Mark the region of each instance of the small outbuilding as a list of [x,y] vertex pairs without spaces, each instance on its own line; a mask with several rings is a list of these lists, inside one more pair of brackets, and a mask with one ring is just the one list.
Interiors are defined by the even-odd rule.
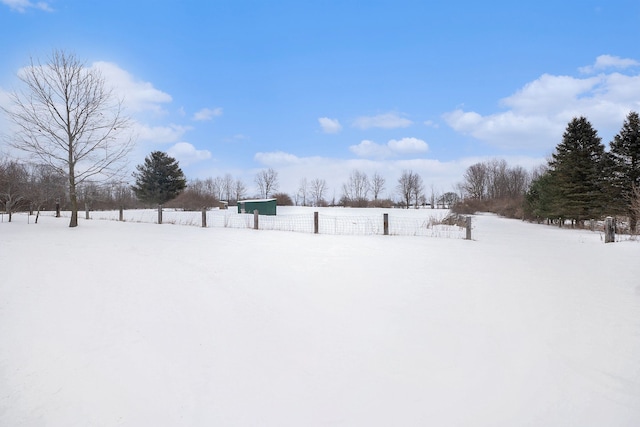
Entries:
[[238,213],[253,213],[256,209],[259,215],[276,215],[276,209],[277,203],[275,198],[270,199],[265,199],[245,200],[237,202]]

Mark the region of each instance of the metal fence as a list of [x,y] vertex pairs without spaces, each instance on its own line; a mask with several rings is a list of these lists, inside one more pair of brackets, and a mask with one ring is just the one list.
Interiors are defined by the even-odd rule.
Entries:
[[[259,215],[257,229],[338,235],[385,235],[385,226],[384,215],[371,209],[350,209],[308,210],[304,212],[280,213],[273,216]],[[89,211],[89,218],[95,220],[107,220],[146,223],[155,223],[226,228],[256,228],[256,219],[254,214],[239,214],[232,210],[212,210],[203,212],[166,209],[147,209],[141,210],[106,211]],[[462,239],[466,238],[466,228],[456,225],[449,225],[444,222],[449,211],[441,210],[435,212],[426,209],[413,212],[402,210],[392,210],[388,213],[387,234],[392,235],[415,236]],[[68,217],[70,212],[62,212],[61,216]],[[314,212],[317,212],[317,225],[314,218]],[[84,212],[80,212],[80,218],[85,218]],[[51,211],[46,215],[54,215]]]

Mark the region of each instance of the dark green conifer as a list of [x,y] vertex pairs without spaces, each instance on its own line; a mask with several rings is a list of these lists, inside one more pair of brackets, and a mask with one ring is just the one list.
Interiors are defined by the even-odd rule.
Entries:
[[610,143],[610,154],[613,172],[612,183],[612,187],[615,198],[615,205],[621,213],[629,216],[631,233],[635,233],[638,219],[636,210],[634,207],[635,190],[640,188],[640,119],[638,113],[632,111],[628,115],[620,131]]
[[607,199],[605,191],[604,161],[605,155],[604,147],[597,132],[586,118],[580,117],[572,120],[568,125],[561,142],[556,148],[549,163],[550,172],[553,177],[552,181],[555,188],[559,216],[579,222],[600,217],[605,212]]
[[160,151],[155,151],[145,158],[144,164],[136,166],[137,172],[132,173],[136,181],[132,189],[140,201],[152,204],[163,204],[177,197],[186,186],[186,179],[176,160],[165,153]]

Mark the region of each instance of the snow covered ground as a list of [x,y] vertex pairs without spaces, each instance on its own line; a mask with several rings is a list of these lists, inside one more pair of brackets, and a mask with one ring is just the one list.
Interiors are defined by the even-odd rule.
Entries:
[[605,245],[601,233],[553,228],[485,215],[474,216],[474,241],[413,236],[351,236],[151,224],[81,219],[80,228],[68,229],[68,220],[43,216],[37,225],[27,223],[26,216],[16,215],[12,223],[0,223],[0,426],[626,426],[640,426],[640,242],[627,240]]

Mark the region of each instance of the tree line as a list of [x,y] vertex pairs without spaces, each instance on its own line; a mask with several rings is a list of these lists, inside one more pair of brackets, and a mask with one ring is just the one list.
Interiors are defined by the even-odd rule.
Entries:
[[561,221],[568,220],[581,227],[587,219],[600,219],[604,216],[616,216],[627,217],[631,233],[636,233],[639,210],[638,206],[640,186],[640,120],[637,112],[632,111],[627,116],[619,132],[610,143],[607,152],[597,132],[585,117],[574,118],[568,125],[561,141],[556,148],[546,166],[533,180],[526,194],[525,211],[529,217],[538,220]]
[[459,185],[463,198],[453,209],[461,213],[471,213],[482,210],[535,221],[563,224],[566,219],[576,226],[584,226],[586,220],[600,220],[607,216],[614,216],[627,221],[630,232],[635,233],[640,215],[640,120],[637,112],[631,111],[624,121],[620,131],[610,142],[608,151],[597,132],[585,117],[575,117],[568,124],[560,142],[545,164],[530,172],[518,166],[512,168],[503,160],[496,159],[475,164],[466,169],[463,180]]
[[[400,201],[380,197],[386,187],[386,179],[376,171],[371,177],[359,170],[352,170],[347,180],[342,186],[342,194],[339,200],[327,200],[328,185],[325,179],[315,178],[310,181],[306,178],[301,178],[297,192],[292,196],[278,191],[280,186],[278,172],[271,168],[257,172],[254,179],[257,191],[252,196],[258,198],[276,198],[279,205],[371,207],[390,206],[415,207],[429,205],[422,178],[415,172],[408,170],[403,171],[396,186]],[[230,174],[220,177],[187,181],[176,159],[163,152],[157,151],[149,155],[133,175],[136,181],[132,188],[138,200],[149,205],[159,204],[186,209],[197,209],[219,205],[220,201],[234,203],[248,196],[247,186],[240,180],[233,178]],[[457,198],[449,193],[437,200],[444,205],[450,206]],[[435,193],[430,199],[435,203]]]
[[[414,171],[405,170],[387,193],[387,180],[376,171],[370,178],[364,171],[354,169],[342,185],[340,197],[327,200],[329,188],[325,179],[317,178],[311,180],[301,178],[297,192],[291,195],[278,191],[280,186],[278,172],[271,168],[257,172],[254,179],[255,192],[251,193],[245,183],[229,174],[212,178],[187,180],[176,159],[161,151],[154,151],[147,156],[132,175],[134,182],[133,186],[124,180],[96,181],[85,180],[75,185],[76,201],[79,210],[98,210],[142,208],[154,207],[160,204],[167,207],[194,210],[221,206],[220,201],[233,204],[248,197],[261,198],[276,198],[279,205],[367,207],[449,207],[459,199],[458,195],[452,192],[437,195],[432,186],[429,198],[422,177]],[[3,160],[0,165],[0,209],[10,214],[17,211],[62,209],[67,210],[72,207],[68,177],[49,165],[9,160]],[[394,190],[397,197],[390,196]]]

